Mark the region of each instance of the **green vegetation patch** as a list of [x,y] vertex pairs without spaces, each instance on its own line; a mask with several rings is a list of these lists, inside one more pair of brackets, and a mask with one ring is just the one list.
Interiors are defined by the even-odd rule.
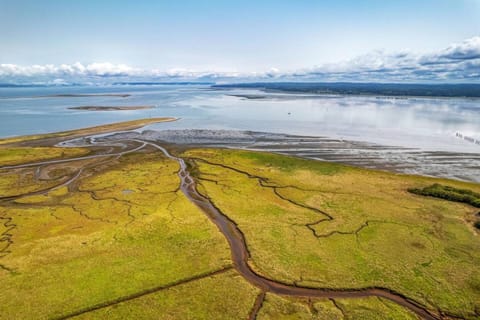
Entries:
[[175,319],[212,320],[247,319],[259,290],[247,282],[233,270],[225,273],[210,276],[182,284],[128,301],[90,312],[74,318],[75,319],[113,319],[152,319],[177,320]]
[[316,161],[311,161],[299,158],[263,152],[248,152],[236,151],[241,158],[250,160],[254,164],[261,165],[267,167],[272,167],[287,172],[291,172],[299,170],[310,170],[320,174],[331,175],[342,171],[347,168],[342,165],[332,163]]
[[0,148],[0,166],[11,165],[15,165],[23,163],[35,162],[44,161],[48,159],[61,158],[68,158],[82,156],[88,154],[90,150],[83,148],[67,148],[45,147],[37,147],[33,148],[29,147],[24,147],[20,148]]
[[292,320],[296,319],[307,320],[321,320],[325,319],[334,320],[410,320],[418,319],[414,314],[392,302],[381,298],[372,297],[366,298],[344,299],[311,299],[289,298],[277,296],[273,294],[267,294],[257,317],[258,320]]
[[410,192],[418,195],[429,196],[439,198],[451,201],[459,202],[468,204],[478,208],[480,208],[480,193],[475,192],[471,190],[465,189],[461,189],[436,183],[421,189],[417,188],[411,188],[407,190]]
[[[45,194],[28,196],[0,204],[0,285],[2,289],[0,296],[1,319],[54,318],[69,314],[100,304],[220,270],[231,265],[230,254],[227,242],[205,215],[179,191],[178,163],[161,156],[157,152],[132,154],[106,163],[85,167],[82,176],[69,186],[55,189]],[[11,189],[11,194],[21,194],[27,190],[24,183],[16,184],[15,176],[11,175],[4,187]],[[32,177],[21,177],[34,188],[39,182]]]

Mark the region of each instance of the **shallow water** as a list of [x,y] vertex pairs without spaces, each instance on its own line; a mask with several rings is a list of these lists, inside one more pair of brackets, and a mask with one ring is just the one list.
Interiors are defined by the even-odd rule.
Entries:
[[[413,98],[399,99],[383,97],[327,96],[264,93],[254,90],[210,90],[208,86],[194,86],[164,85],[158,86],[64,87],[42,88],[0,88],[0,137],[58,131],[133,119],[163,116],[181,117],[177,122],[152,125],[153,129],[223,129],[244,130],[320,136],[431,150],[480,153],[480,146],[456,136],[456,132],[480,140],[480,99]],[[86,105],[103,106],[153,105],[155,109],[104,112],[73,110],[67,108]],[[111,96],[81,97],[47,97],[53,94],[87,94],[92,93],[127,93],[132,95],[124,98]],[[233,95],[258,94],[262,99],[248,99]]]

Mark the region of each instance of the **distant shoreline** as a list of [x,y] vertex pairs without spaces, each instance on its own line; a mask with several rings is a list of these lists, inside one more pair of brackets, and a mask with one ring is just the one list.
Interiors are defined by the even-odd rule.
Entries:
[[268,93],[303,94],[328,95],[370,96],[398,98],[480,98],[480,84],[406,84],[384,83],[318,83],[296,82],[276,82],[262,83],[243,83],[214,85],[210,88],[220,90],[239,89],[256,89]]
[[[269,90],[258,88],[258,90],[265,94],[226,94],[227,96],[250,100],[257,100],[276,99],[280,100],[285,99],[311,99],[334,98],[344,98],[348,97],[369,98],[388,100],[403,100],[426,99],[444,100],[457,99],[470,100],[475,101],[480,100],[480,97],[452,96],[428,96],[424,95],[422,96],[402,95],[404,96],[396,95],[368,94],[367,93],[363,94],[335,93],[325,93],[303,92],[299,92],[275,90]],[[220,90],[231,90],[229,89],[217,89]],[[285,96],[280,96],[281,94]]]
[[67,97],[65,98],[76,97],[119,97],[124,98],[132,96],[129,94],[52,94],[54,95],[49,95],[37,96],[37,98],[53,98],[57,97],[58,98],[62,98]]
[[76,107],[70,107],[66,109],[75,110],[96,111],[120,111],[137,110],[152,109],[155,107],[153,106],[80,106]]

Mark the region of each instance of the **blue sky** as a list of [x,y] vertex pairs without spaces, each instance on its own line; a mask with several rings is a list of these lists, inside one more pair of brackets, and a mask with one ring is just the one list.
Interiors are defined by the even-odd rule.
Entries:
[[[305,75],[332,80],[342,80],[338,72],[346,72],[362,63],[369,68],[373,62],[378,70],[382,63],[374,63],[372,59],[388,60],[390,64],[396,55],[408,53],[417,64],[421,56],[438,56],[449,47],[470,41],[467,45],[480,53],[480,46],[475,39],[480,35],[480,0],[415,0],[389,1],[383,0],[345,1],[292,0],[194,1],[90,1],[52,1],[0,0],[0,80],[18,79],[23,77],[70,78],[86,69],[98,70],[90,73],[104,78],[108,74],[140,77],[181,76],[212,76],[249,78]],[[467,81],[474,81],[479,64],[469,59]],[[55,71],[51,65],[58,69],[63,65],[73,66],[76,62],[82,65],[79,71]],[[445,70],[436,68],[434,72],[444,71],[440,77],[432,76],[432,80],[445,80]],[[456,71],[455,79],[464,77]]]

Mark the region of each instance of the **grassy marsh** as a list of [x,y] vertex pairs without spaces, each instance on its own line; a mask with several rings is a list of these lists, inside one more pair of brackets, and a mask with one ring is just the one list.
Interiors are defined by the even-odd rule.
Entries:
[[216,319],[220,320],[237,319],[247,319],[251,308],[258,293],[258,289],[252,286],[233,270],[227,272],[206,277],[195,281],[182,284],[148,295],[129,301],[88,313],[74,318],[75,319],[124,319],[127,314],[129,318],[142,319],[178,319],[205,320]]
[[34,315],[39,319],[50,318],[154,287],[165,285],[200,274],[206,274],[231,265],[228,247],[223,237],[200,211],[178,191],[177,163],[155,154],[130,154],[108,165],[108,170],[89,172],[73,186],[60,188],[44,195],[29,196],[0,204],[0,211],[2,240],[9,240],[0,242],[0,263],[2,267],[0,271],[2,317],[9,319],[24,319]]
[[291,319],[312,320],[319,320],[323,319],[336,320],[411,320],[418,319],[415,315],[391,302],[380,298],[342,299],[310,299],[288,298],[278,296],[271,294],[267,294],[257,318],[259,320],[287,320]]
[[[448,313],[471,319],[476,317],[480,299],[480,272],[477,267],[480,263],[480,240],[477,233],[469,222],[478,210],[470,206],[438,199],[421,197],[411,194],[406,190],[446,181],[424,177],[401,175],[263,153],[225,150],[198,149],[185,152],[183,156],[189,158],[196,165],[200,191],[206,195],[227,215],[236,222],[245,235],[251,255],[250,265],[259,273],[286,283],[315,287],[342,288],[382,287],[401,293],[433,309],[439,308]],[[453,186],[478,192],[480,186],[464,182],[448,181]]]

